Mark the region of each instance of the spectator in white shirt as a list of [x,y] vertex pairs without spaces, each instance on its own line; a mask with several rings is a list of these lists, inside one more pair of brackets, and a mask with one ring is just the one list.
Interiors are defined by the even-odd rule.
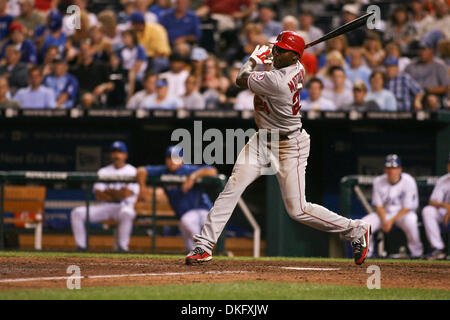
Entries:
[[141,107],[147,109],[173,109],[182,108],[183,104],[182,99],[176,96],[172,96],[168,94],[168,82],[165,78],[161,78],[156,81],[156,95],[151,95],[146,97],[141,103]]
[[21,89],[15,94],[14,99],[24,108],[32,108],[37,109],[50,108],[54,109],[56,106],[56,99],[53,90],[42,85],[43,79],[42,70],[38,67],[32,67],[29,71],[29,80],[30,86]]
[[345,87],[345,83],[347,78],[343,68],[339,66],[335,66],[329,69],[329,73],[331,77],[331,80],[333,84],[333,89],[325,89],[323,92],[323,96],[328,99],[334,102],[338,110],[339,109],[353,102],[353,95],[351,90]]
[[324,87],[323,83],[320,79],[316,78],[312,78],[307,85],[309,96],[302,104],[302,111],[315,110],[327,111],[331,111],[336,110],[336,106],[333,101],[326,98],[322,97],[322,92]]
[[156,94],[156,85],[157,75],[149,72],[145,75],[143,84],[144,88],[144,89],[139,91],[132,96],[128,102],[126,108],[129,109],[137,109],[142,107],[142,101],[149,96],[155,96]]
[[197,110],[205,108],[205,102],[203,96],[199,92],[198,84],[199,82],[195,75],[189,75],[185,82],[185,87],[186,91],[182,98],[183,102],[183,108],[190,110]]
[[185,59],[181,55],[177,53],[173,53],[169,58],[170,64],[170,70],[161,74],[160,76],[168,81],[169,96],[174,96],[181,98],[185,93],[185,82],[190,73],[186,70],[186,66]]
[[254,96],[255,96],[253,92],[247,89],[242,91],[237,95],[234,107],[235,110],[253,110],[254,108]]

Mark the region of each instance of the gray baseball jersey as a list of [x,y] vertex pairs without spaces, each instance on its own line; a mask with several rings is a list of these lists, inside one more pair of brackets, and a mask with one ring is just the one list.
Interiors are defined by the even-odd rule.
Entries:
[[251,91],[255,93],[254,104],[254,115],[255,121],[259,129],[279,129],[281,133],[289,133],[301,128],[300,101],[300,91],[297,86],[303,83],[304,77],[306,72],[302,64],[298,61],[296,64],[283,68],[260,72],[253,72],[248,79],[248,86]]

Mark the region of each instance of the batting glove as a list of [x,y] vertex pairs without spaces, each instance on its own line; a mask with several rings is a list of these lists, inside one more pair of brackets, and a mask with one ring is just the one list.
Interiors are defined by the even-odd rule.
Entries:
[[269,47],[265,45],[261,46],[257,45],[250,57],[252,59],[257,63],[255,64],[271,64],[272,62],[271,51]]

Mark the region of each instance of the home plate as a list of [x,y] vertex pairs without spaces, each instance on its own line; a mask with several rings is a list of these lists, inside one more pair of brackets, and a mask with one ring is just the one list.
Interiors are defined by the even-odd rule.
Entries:
[[282,267],[280,268],[291,270],[308,271],[336,271],[341,269],[339,268],[321,268],[303,267]]

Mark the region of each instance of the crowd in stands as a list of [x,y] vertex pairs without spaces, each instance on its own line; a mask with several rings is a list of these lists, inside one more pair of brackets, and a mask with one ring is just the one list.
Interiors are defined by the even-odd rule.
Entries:
[[[190,109],[253,110],[254,93],[235,86],[235,80],[240,68],[257,45],[268,44],[283,30],[296,31],[309,43],[327,32],[364,14],[369,2],[323,1],[321,6],[308,7],[308,2],[300,2],[297,12],[285,12],[282,1],[245,0],[112,0],[0,0],[0,108],[67,108]],[[450,54],[450,21],[449,0],[415,0],[409,1],[389,1],[374,29],[364,27],[307,49],[301,59],[307,73],[301,93],[302,110],[387,111],[450,110],[449,72]]]

